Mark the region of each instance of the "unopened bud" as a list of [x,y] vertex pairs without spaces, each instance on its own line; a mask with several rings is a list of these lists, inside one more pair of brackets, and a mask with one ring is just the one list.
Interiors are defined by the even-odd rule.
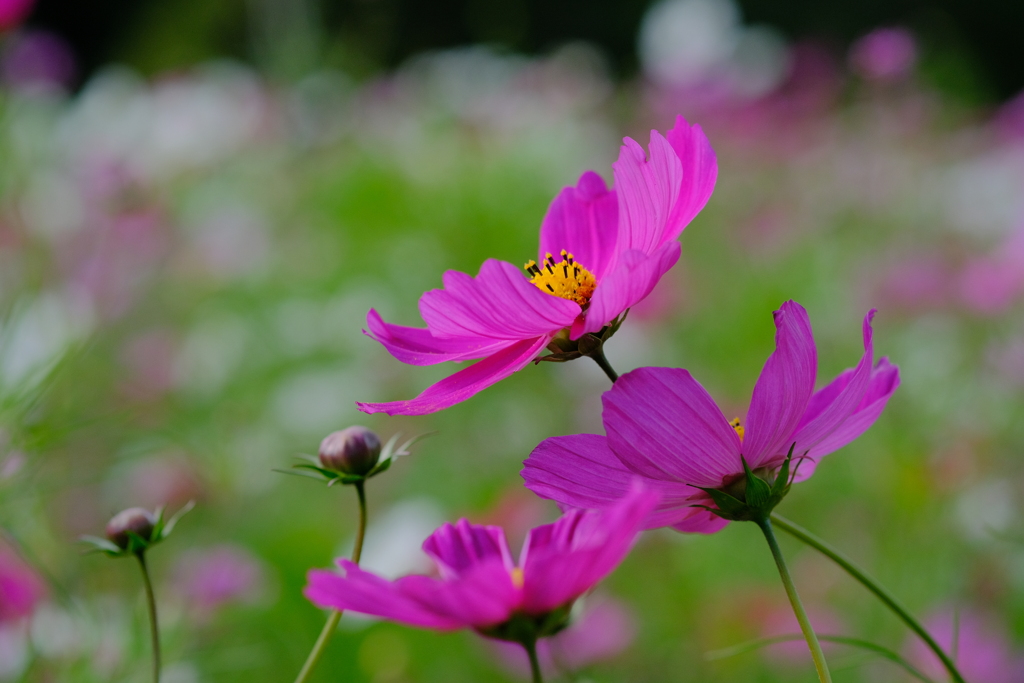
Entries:
[[130,533],[134,533],[145,541],[150,540],[156,521],[154,514],[143,508],[134,507],[122,511],[115,515],[108,523],[106,527],[106,535],[109,540],[123,550],[128,548],[131,540]]
[[348,474],[366,475],[377,465],[381,450],[381,442],[376,433],[369,429],[361,426],[354,426],[332,433],[322,440],[319,451],[319,459],[324,468]]

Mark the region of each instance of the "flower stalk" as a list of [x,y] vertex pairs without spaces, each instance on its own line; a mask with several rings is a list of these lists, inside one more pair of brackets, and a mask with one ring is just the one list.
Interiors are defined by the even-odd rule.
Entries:
[[[330,613],[326,622],[294,683],[305,683],[321,658],[331,637],[336,630],[343,614],[343,610],[333,609]],[[359,520],[355,542],[351,559],[354,563],[358,564],[360,560],[364,541],[367,517],[365,489],[365,481],[359,481],[354,483],[358,498],[359,506]]]
[[159,683],[161,667],[161,655],[157,611],[154,592],[149,572],[146,563],[144,551],[135,553],[140,566],[147,600],[147,608],[150,625],[152,656],[152,670],[154,683]]
[[522,643],[528,655],[531,669],[532,683],[543,683],[542,673],[536,649],[536,639]]
[[831,676],[822,649],[797,592],[796,588],[774,533],[770,517],[766,515],[754,520],[761,529],[770,548],[788,597],[807,643],[811,653],[820,683],[831,683]]
[[927,631],[892,594],[877,581],[840,552],[804,528],[776,514],[771,514],[771,521],[779,528],[817,550],[833,561],[875,595],[913,631],[933,652],[940,660],[955,683],[965,683],[953,660],[941,647]]

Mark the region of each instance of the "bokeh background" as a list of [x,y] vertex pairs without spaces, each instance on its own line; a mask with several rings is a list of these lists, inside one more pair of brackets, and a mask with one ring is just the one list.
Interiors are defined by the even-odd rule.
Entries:
[[[795,487],[779,511],[833,542],[873,572],[949,643],[959,633],[958,657],[970,683],[1024,683],[1024,468],[1024,73],[1019,43],[1024,4],[1003,2],[812,3],[715,0],[514,2],[375,0],[43,0],[0,2],[0,575],[29,588],[23,601],[0,603],[0,681],[144,681],[149,670],[144,606],[134,563],[81,554],[76,537],[100,532],[111,514],[130,505],[199,505],[151,556],[164,630],[166,683],[292,680],[324,621],[301,595],[305,572],[349,551],[355,526],[355,494],[277,473],[335,429],[361,422],[385,435],[438,432],[371,484],[366,565],[390,577],[426,569],[418,544],[441,522],[462,516],[504,525],[516,547],[527,529],[558,514],[520,485],[519,464],[545,436],[600,429],[599,397],[608,381],[589,361],[532,367],[444,413],[410,419],[361,415],[353,401],[409,398],[452,369],[404,367],[359,331],[371,305],[396,322],[419,325],[415,302],[448,268],[472,272],[489,256],[521,263],[534,256],[539,223],[554,193],[591,167],[608,178],[620,139],[670,127],[677,112],[703,125],[720,159],[715,196],[682,237],[683,259],[606,348],[619,372],[643,365],[683,365],[739,416],[772,343],[772,310],[789,297],[806,305],[815,327],[823,379],[857,362],[863,313],[876,306],[876,349],[900,365],[904,382],[881,419],[863,438],[826,459],[812,480]],[[803,644],[730,655],[722,650],[758,637],[797,631],[768,552],[754,526],[735,524],[711,538],[648,532],[621,568],[583,606],[577,627],[553,648],[562,681],[815,681]],[[433,634],[346,615],[314,681],[436,682],[524,680],[523,662],[471,633]],[[827,560],[785,538],[782,542],[819,632],[867,638],[897,651],[944,680],[896,620]],[[836,682],[910,680],[890,663],[838,645],[829,651]]]

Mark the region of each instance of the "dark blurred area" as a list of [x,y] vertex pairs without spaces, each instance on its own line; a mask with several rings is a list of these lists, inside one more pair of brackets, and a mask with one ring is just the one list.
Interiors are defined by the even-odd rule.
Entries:
[[[28,25],[57,32],[72,45],[80,66],[80,83],[99,66],[113,61],[124,62],[151,74],[221,55],[259,63],[262,59],[259,37],[268,27],[306,27],[296,52],[315,52],[317,61],[333,64],[359,76],[389,68],[424,50],[478,43],[495,44],[517,52],[542,53],[565,42],[580,40],[601,46],[615,75],[626,78],[637,71],[636,37],[643,14],[653,0],[413,0],[108,0],[39,0]],[[1003,100],[1024,88],[1024,57],[1019,48],[1019,35],[1024,23],[1024,3],[1004,0],[929,0],[818,2],[811,0],[741,0],[739,4],[748,23],[764,23],[779,29],[790,40],[817,39],[843,50],[852,40],[878,26],[896,24],[910,28],[920,37],[933,79],[985,102]]]

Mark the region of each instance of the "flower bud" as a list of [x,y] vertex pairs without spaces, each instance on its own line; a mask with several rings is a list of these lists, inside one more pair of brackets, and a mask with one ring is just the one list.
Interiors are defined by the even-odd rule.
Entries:
[[109,540],[123,550],[128,548],[131,540],[129,533],[133,533],[145,540],[150,540],[156,521],[154,514],[143,508],[134,507],[122,511],[115,515],[108,523],[106,527],[106,535]]
[[381,452],[381,443],[377,434],[370,429],[360,426],[354,426],[334,432],[322,440],[319,450],[319,459],[324,468],[352,475],[366,475],[376,466]]

